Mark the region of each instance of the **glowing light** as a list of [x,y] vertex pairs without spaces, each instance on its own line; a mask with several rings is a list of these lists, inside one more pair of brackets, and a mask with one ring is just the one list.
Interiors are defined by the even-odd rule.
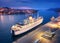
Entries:
[[39,40],[43,43],[51,43],[50,40],[44,38],[41,36],[45,33],[43,32],[38,32],[38,34],[36,34],[35,39],[41,39]]
[[1,15],[0,19],[1,17],[1,22],[4,23],[4,16]]
[[29,20],[32,20],[32,17],[29,17]]
[[60,22],[56,23],[60,26]]
[[48,26],[48,27],[53,28],[57,28],[57,24],[53,24],[49,23]]
[[47,25],[47,26],[53,29],[54,28],[60,28],[60,22],[56,23],[52,23],[54,24],[50,23]]

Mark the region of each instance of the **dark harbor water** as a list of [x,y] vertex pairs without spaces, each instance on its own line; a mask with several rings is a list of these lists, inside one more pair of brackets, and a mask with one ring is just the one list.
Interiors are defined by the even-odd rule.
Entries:
[[[0,15],[0,43],[12,43],[12,36],[10,30],[11,30],[11,26],[15,24],[15,23],[22,22],[26,17],[27,19],[27,15],[21,14],[17,14],[19,15],[16,14],[14,15]],[[44,24],[50,21],[50,18],[53,16],[57,17],[59,15],[55,12],[51,11],[40,11],[39,16],[43,16],[44,20],[42,24]],[[36,18],[36,14],[35,14],[32,16]]]

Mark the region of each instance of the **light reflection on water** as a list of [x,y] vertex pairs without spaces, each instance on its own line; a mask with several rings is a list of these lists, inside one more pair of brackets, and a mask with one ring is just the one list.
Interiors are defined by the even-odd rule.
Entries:
[[18,22],[22,19],[23,19],[23,16],[21,15],[0,15],[0,39],[1,43],[11,43],[12,41],[11,36],[10,29],[12,25]]

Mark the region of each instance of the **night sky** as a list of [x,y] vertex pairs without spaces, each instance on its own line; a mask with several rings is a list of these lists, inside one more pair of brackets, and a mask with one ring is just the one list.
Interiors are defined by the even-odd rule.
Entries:
[[0,0],[0,7],[5,7],[18,8],[31,8],[38,9],[42,9],[55,8],[60,8],[60,0]]

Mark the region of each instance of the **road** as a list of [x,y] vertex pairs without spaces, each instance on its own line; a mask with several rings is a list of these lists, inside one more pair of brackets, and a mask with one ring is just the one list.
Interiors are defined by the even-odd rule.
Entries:
[[56,31],[56,35],[54,36],[52,40],[47,39],[40,36],[45,32],[45,31],[50,29],[48,26],[50,22],[47,23],[47,24],[40,26],[36,29],[29,33],[18,39],[12,42],[15,43],[32,43],[36,42],[34,41],[38,39],[42,42],[40,43],[60,43],[60,35],[59,35],[60,33],[60,29],[59,29]]

